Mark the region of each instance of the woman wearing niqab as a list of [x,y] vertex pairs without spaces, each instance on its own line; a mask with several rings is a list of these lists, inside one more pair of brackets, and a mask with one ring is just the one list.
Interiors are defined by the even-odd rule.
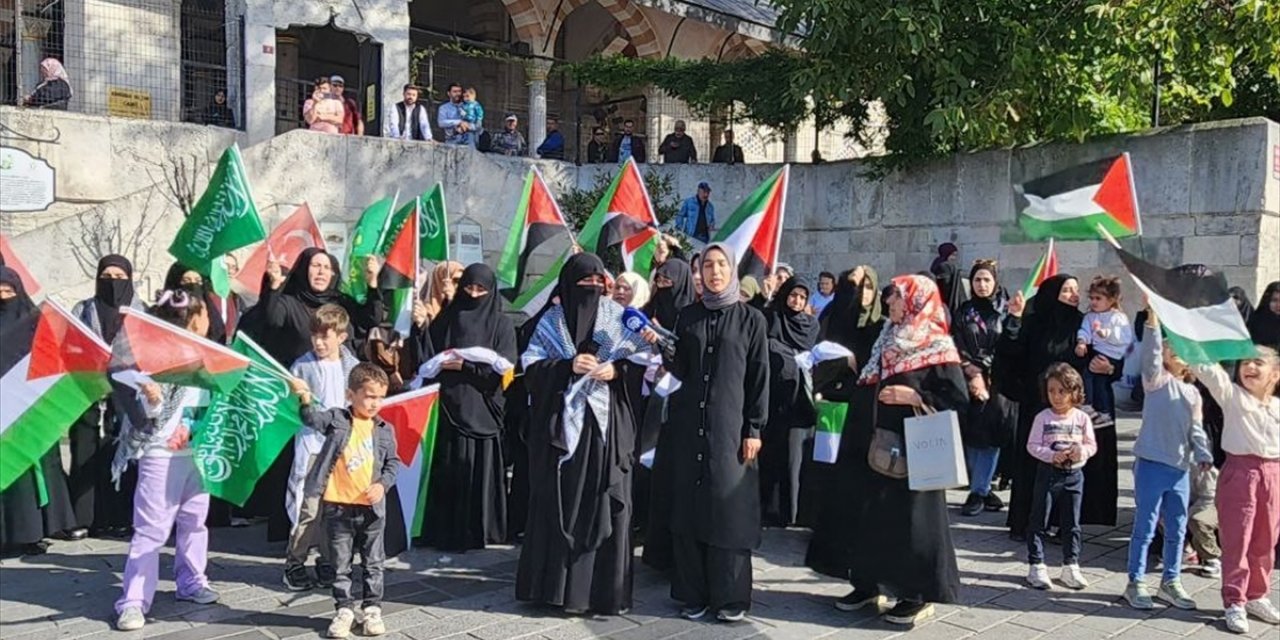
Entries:
[[796,275],[783,283],[767,311],[770,370],[770,411],[768,423],[763,433],[763,444],[760,456],[760,476],[762,517],[766,525],[787,527],[796,523],[800,504],[801,470],[805,459],[806,445],[811,439],[816,416],[804,374],[795,360],[796,355],[810,350],[815,345],[818,333],[818,321],[806,311],[811,288],[805,279]]

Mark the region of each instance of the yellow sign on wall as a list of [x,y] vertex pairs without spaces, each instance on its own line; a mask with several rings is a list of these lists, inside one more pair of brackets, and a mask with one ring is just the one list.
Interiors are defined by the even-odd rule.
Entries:
[[107,87],[108,97],[108,115],[115,116],[148,119],[152,117],[151,97],[149,92],[116,87]]

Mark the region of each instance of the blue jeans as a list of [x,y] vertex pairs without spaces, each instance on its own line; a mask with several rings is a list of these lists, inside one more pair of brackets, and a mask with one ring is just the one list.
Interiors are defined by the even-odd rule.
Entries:
[[997,468],[1000,452],[999,447],[977,447],[965,446],[965,456],[970,476],[970,492],[983,497],[989,496],[991,489],[991,483]]
[[1044,564],[1043,536],[1050,523],[1050,504],[1056,508],[1059,518],[1059,528],[1063,551],[1063,565],[1078,564],[1081,545],[1080,513],[1084,484],[1082,469],[1063,469],[1039,461],[1033,496],[1032,511],[1027,535],[1028,564]]
[[1182,553],[1187,523],[1190,488],[1189,472],[1157,462],[1138,458],[1134,464],[1135,498],[1136,505],[1128,558],[1128,575],[1130,582],[1141,580],[1145,574],[1148,549],[1154,537],[1157,521],[1163,517],[1164,525],[1163,573],[1161,582],[1167,582],[1177,579],[1181,571]]
[[[1115,398],[1112,384],[1120,377],[1124,364],[1124,360],[1107,358],[1115,368],[1116,373],[1111,375],[1096,374],[1086,369],[1083,374],[1084,389],[1087,403],[1100,413],[1115,418]],[[1096,354],[1091,352],[1090,357]]]

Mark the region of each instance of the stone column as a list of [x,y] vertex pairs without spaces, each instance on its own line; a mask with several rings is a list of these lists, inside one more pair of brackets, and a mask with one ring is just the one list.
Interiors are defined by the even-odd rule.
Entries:
[[789,163],[796,163],[800,161],[800,155],[799,146],[800,136],[798,131],[789,133],[784,136],[784,144],[783,161]]
[[44,41],[50,31],[52,24],[50,20],[23,14],[21,18],[21,40],[17,52],[18,59],[16,65],[20,96],[24,97],[32,92],[41,81],[39,66],[42,59],[44,48]]
[[544,141],[546,137],[547,102],[547,90],[546,81],[554,61],[540,58],[525,59],[524,68],[529,89],[529,102],[528,143],[531,156],[536,156],[536,150]]
[[647,86],[643,93],[646,104],[646,128],[644,133],[647,144],[647,157],[649,163],[658,164],[661,160],[658,155],[659,146],[666,133],[663,120],[663,105],[667,95],[662,90],[652,86]]

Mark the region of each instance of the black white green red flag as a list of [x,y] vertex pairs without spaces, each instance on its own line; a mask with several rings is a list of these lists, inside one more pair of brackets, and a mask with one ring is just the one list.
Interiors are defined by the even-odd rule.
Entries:
[[109,368],[113,378],[131,386],[147,379],[157,382],[194,387],[226,393],[236,387],[250,365],[249,358],[226,347],[137,310],[126,307],[121,309],[121,328],[112,344]]
[[606,249],[629,239],[657,225],[656,215],[638,166],[633,158],[629,158],[622,166],[591,215],[585,223],[577,238],[584,251],[602,255]]
[[1045,254],[1039,259],[1033,268],[1022,290],[1024,297],[1028,299],[1035,294],[1039,287],[1045,280],[1058,274],[1059,268],[1053,238],[1050,238]]
[[784,222],[786,197],[789,178],[789,164],[761,184],[730,216],[717,233],[714,242],[722,242],[730,246],[739,258],[739,276],[753,275],[758,278],[766,275],[776,267],[780,249],[780,240]]
[[519,298],[522,291],[524,276],[527,271],[530,256],[535,249],[559,233],[571,233],[562,211],[545,182],[535,168],[531,168],[526,178],[522,194],[496,273],[503,294],[513,301]]
[[661,240],[661,233],[655,228],[649,228],[623,241],[622,256],[626,270],[641,275],[647,279],[652,269],[652,263],[658,244]]
[[1174,269],[1165,269],[1147,262],[1122,249],[1116,248],[1121,260],[1159,318],[1167,342],[1182,359],[1192,364],[1205,364],[1256,357],[1257,352],[1243,319],[1229,293],[1226,278],[1219,273],[1206,275]]
[[[111,349],[95,333],[55,302],[47,300],[40,305],[38,317],[17,321],[0,329],[0,490],[4,489],[29,469],[56,445],[72,424],[95,402],[106,396],[111,388],[106,374]],[[36,322],[33,339],[31,332],[31,322]],[[30,349],[24,348],[30,339]]]
[[1117,238],[1141,235],[1141,225],[1131,160],[1128,153],[1076,166],[1017,185],[1014,189],[1017,199],[1019,225],[1029,237],[1035,239],[1056,238],[1064,240],[1096,240],[1105,238],[1098,227]]
[[431,386],[397,395],[386,400],[377,416],[390,424],[395,432],[401,465],[396,482],[400,498],[406,533],[409,540],[421,536],[429,485],[438,421],[438,385]]
[[420,254],[419,244],[420,240],[419,228],[421,223],[421,198],[414,198],[398,216],[397,226],[386,239],[386,247],[378,253],[385,259],[379,278],[379,287],[390,291],[389,318],[397,332],[406,337],[411,329],[411,314],[414,297],[414,288]]

